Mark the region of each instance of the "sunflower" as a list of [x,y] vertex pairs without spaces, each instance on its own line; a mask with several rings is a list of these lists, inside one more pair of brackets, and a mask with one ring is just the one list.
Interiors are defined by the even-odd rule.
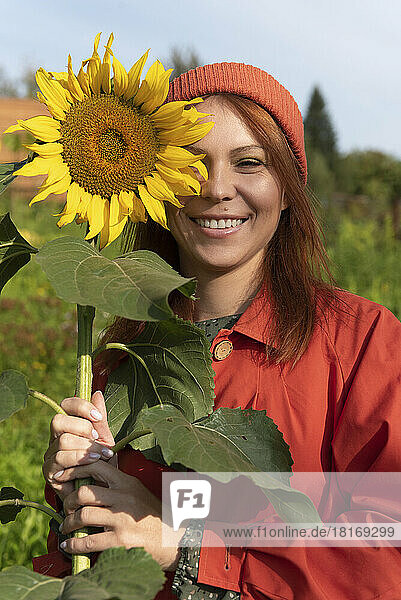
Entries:
[[202,159],[205,155],[194,155],[182,147],[199,140],[213,127],[213,122],[199,123],[206,115],[197,111],[194,104],[202,102],[202,98],[164,103],[168,92],[170,74],[173,69],[166,70],[158,60],[152,64],[142,82],[140,80],[149,50],[132,67],[128,73],[112,52],[113,33],[109,38],[102,61],[98,53],[100,34],[96,35],[92,57],[83,61],[77,77],[73,72],[71,59],[69,55],[67,72],[48,72],[41,68],[36,72],[36,80],[40,90],[38,97],[47,107],[52,116],[39,116],[19,121],[4,133],[26,130],[36,138],[36,142],[26,146],[36,157],[13,174],[23,176],[48,175],[29,205],[44,200],[51,194],[67,193],[66,202],[57,224],[60,228],[76,219],[77,223],[88,222],[88,232],[85,239],[91,239],[100,234],[100,249],[118,237],[128,220],[146,222],[148,216],[168,230],[165,201],[183,207],[176,195],[196,195],[200,193],[200,184],[196,171],[206,179],[207,171]]

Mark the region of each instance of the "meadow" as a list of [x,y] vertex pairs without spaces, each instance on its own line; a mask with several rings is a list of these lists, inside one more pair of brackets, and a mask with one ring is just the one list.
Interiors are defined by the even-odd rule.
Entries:
[[[58,299],[40,268],[33,259],[4,289],[0,301],[0,371],[12,368],[25,372],[31,388],[45,393],[58,401],[74,393],[75,359],[75,307]],[[339,286],[386,306],[399,318],[401,317],[401,241],[393,239],[390,221],[358,220],[338,211],[332,211],[328,220],[322,211],[323,228],[333,273]],[[30,399],[28,408],[0,425],[0,486],[14,486],[23,491],[26,499],[43,501],[44,480],[41,471],[42,458],[47,446],[49,435],[49,423],[54,413],[38,401]],[[45,553],[49,518],[26,508],[13,524],[0,526],[0,569],[13,564],[31,566],[31,557]],[[16,226],[32,245],[39,247],[57,235],[76,235],[82,237],[83,233],[74,223],[60,231],[55,227],[56,219],[53,215],[61,208],[57,203],[28,207],[26,200],[1,196],[0,201],[0,215],[10,211]],[[95,319],[95,343],[99,333],[106,325],[110,316],[101,312]],[[109,257],[119,254],[118,246],[115,242],[108,250]]]

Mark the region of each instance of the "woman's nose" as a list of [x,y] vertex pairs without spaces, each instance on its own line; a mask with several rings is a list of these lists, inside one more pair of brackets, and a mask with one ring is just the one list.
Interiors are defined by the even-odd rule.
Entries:
[[232,199],[236,193],[236,189],[229,170],[223,167],[215,167],[213,168],[209,167],[209,178],[201,184],[201,197],[216,202]]

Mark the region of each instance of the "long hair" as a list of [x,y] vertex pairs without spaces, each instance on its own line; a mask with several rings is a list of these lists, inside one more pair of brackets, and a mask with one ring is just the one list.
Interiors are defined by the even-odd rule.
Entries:
[[[266,152],[269,164],[273,167],[284,190],[288,206],[282,211],[277,229],[266,247],[265,257],[261,272],[262,282],[266,288],[272,316],[266,331],[266,356],[275,363],[297,362],[307,348],[315,326],[318,313],[322,315],[329,309],[342,313],[346,305],[336,292],[335,283],[329,267],[329,260],[322,242],[322,232],[316,215],[317,203],[310,191],[303,185],[297,161],[282,131],[267,111],[249,99],[228,93],[218,94],[222,100],[246,125]],[[147,223],[129,223],[123,233],[122,252],[140,249],[151,250],[163,258],[176,270],[180,270],[178,248],[171,233],[149,218]],[[115,341],[127,343],[133,340],[143,327],[143,323],[117,317],[102,336],[100,344]],[[169,302],[173,312],[182,318],[193,321],[194,313],[194,302],[175,290],[169,295]],[[108,357],[109,353],[102,353],[97,362],[106,369],[117,356]]]

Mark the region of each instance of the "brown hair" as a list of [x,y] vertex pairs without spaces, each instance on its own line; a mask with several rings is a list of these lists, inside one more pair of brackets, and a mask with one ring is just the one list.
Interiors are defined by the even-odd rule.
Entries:
[[[282,131],[266,110],[247,98],[227,93],[218,94],[230,109],[239,116],[268,154],[269,163],[275,171],[280,182],[285,191],[288,207],[282,211],[278,226],[266,249],[265,259],[262,270],[262,278],[267,290],[273,318],[268,324],[266,354],[273,362],[280,363],[292,360],[296,362],[307,348],[317,320],[318,306],[322,316],[329,307],[337,312],[344,312],[345,303],[337,296],[334,279],[328,265],[329,260],[322,243],[322,233],[316,215],[316,201],[312,193],[303,186],[297,161]],[[122,248],[124,252],[140,249],[152,250],[168,262],[175,270],[179,271],[178,247],[171,233],[149,218],[147,223],[128,224],[124,234]],[[142,323],[117,317],[101,338],[101,344],[113,341],[124,343],[131,342],[143,327]],[[177,291],[173,291],[168,298],[174,313],[193,322],[194,302]],[[111,364],[107,353],[99,356],[105,367]]]

